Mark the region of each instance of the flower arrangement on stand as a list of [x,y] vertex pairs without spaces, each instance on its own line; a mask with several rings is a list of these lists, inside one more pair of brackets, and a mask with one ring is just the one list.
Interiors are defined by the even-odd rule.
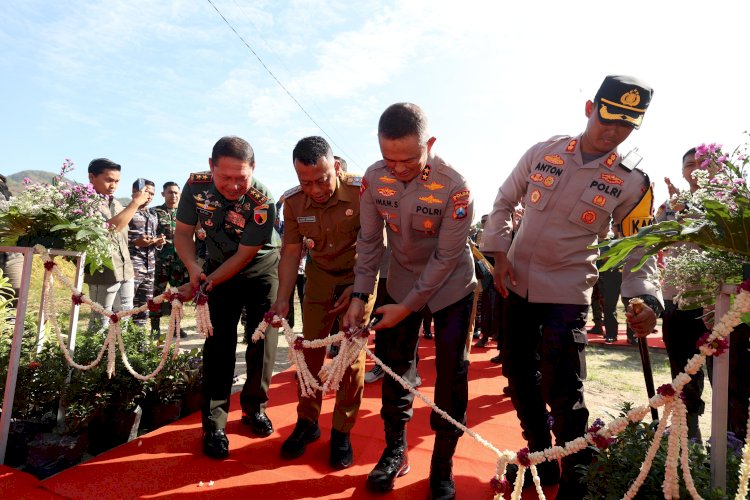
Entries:
[[28,178],[24,180],[25,188],[23,192],[13,196],[8,200],[0,200],[0,246],[31,246],[41,244],[47,247],[86,252],[86,265],[92,273],[103,267],[111,267],[112,244],[106,222],[99,209],[104,197],[96,193],[91,183],[86,185],[70,183],[64,180],[64,176],[74,170],[74,163],[70,160],[66,159],[58,176],[54,178],[51,184],[31,182]]

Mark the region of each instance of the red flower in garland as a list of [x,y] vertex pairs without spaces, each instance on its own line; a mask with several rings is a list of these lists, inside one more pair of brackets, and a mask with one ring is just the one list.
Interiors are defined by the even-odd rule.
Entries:
[[696,343],[696,345],[699,349],[704,346],[714,350],[714,356],[719,356],[728,350],[729,346],[729,341],[725,338],[717,338],[708,343],[708,340],[711,334],[707,332],[701,337],[700,337]]
[[673,385],[671,384],[663,384],[657,389],[657,393],[662,396],[667,397],[673,397],[676,393],[676,392]]
[[615,438],[608,438],[599,434],[592,434],[592,440],[596,447],[603,450],[607,448],[615,442]]
[[529,457],[529,455],[530,451],[528,447],[525,447],[517,452],[517,457],[520,465],[521,465],[525,467],[529,467],[531,464]]
[[151,299],[148,299],[147,304],[148,310],[152,312],[156,312],[160,310],[161,305],[156,303]]
[[205,293],[201,293],[196,295],[194,301],[196,306],[197,305],[203,305],[207,303],[208,301],[208,297]]
[[35,370],[41,367],[42,366],[40,362],[36,361],[33,361],[28,363],[27,368],[32,369],[30,370]]
[[49,260],[44,262],[44,266],[47,271],[51,271],[54,267],[56,265],[54,261],[53,260]]
[[750,292],[750,279],[743,281],[737,288],[737,293],[740,293],[742,290]]
[[109,318],[110,318],[111,322],[116,323],[118,323],[120,319],[118,315],[116,313],[112,313]]
[[294,340],[293,349],[299,351],[303,350],[303,341],[304,341],[302,337],[298,337]]
[[493,477],[490,482],[491,487],[496,494],[503,494],[511,491],[510,483],[506,479],[500,480],[495,477]]
[[79,305],[83,304],[83,300],[84,294],[82,293],[77,293],[79,294],[74,294],[71,296],[71,300],[74,305]]
[[269,311],[264,314],[263,319],[265,322],[270,323],[272,320],[274,316],[274,313],[271,311]]

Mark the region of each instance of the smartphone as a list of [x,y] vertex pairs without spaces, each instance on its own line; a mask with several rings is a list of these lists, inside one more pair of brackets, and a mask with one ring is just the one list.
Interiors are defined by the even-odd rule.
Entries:
[[146,184],[146,182],[144,178],[138,178],[136,181],[136,187],[137,191],[141,191],[145,188]]

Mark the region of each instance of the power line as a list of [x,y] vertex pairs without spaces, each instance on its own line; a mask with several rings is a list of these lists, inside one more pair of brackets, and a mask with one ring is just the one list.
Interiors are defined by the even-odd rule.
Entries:
[[282,89],[295,103],[315,126],[320,130],[341,153],[349,157],[355,164],[359,168],[361,168],[354,158],[350,155],[340,146],[332,138],[312,116],[308,112],[289,90],[283,84],[250,45],[245,40],[211,0],[207,0],[209,4],[213,7],[226,24],[251,52],[267,72]]

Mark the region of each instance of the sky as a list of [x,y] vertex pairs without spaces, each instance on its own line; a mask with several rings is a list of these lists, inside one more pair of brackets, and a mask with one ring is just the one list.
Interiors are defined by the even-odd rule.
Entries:
[[638,146],[643,169],[655,184],[657,203],[666,197],[665,175],[681,187],[681,157],[686,150],[701,143],[719,142],[730,150],[745,141],[750,115],[747,22],[750,17],[750,1],[577,1],[573,2],[311,0],[161,0],[91,1],[5,0],[0,11],[0,104],[4,117],[0,125],[0,173],[9,174],[28,169],[57,171],[67,157],[76,163],[73,180],[87,181],[86,166],[93,157],[108,157],[124,166],[118,196],[126,198],[136,177],[183,185],[190,172],[206,170],[212,146],[223,135],[237,135],[249,141],[256,152],[256,175],[277,197],[297,183],[291,160],[293,146],[302,136],[323,135],[349,164],[349,171],[361,173],[380,157],[376,133],[378,117],[390,103],[406,101],[417,103],[426,111],[436,143],[433,149],[466,177],[475,199],[475,218],[490,211],[498,189],[527,148],[554,135],[578,135],[585,127],[584,107],[607,74],[630,74],[652,85],[655,94],[642,126],[619,149],[624,153]]

